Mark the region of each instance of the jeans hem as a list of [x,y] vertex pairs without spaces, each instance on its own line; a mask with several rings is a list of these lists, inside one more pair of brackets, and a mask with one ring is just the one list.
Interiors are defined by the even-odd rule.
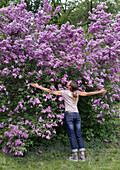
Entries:
[[78,150],[80,151],[85,151],[85,148],[81,148],[81,149]]
[[72,152],[78,152],[78,149],[72,149]]

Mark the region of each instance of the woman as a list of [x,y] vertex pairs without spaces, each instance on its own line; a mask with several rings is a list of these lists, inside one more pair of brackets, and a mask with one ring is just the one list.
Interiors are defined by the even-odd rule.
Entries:
[[[36,88],[40,88],[40,89],[53,94],[63,96],[64,100],[65,108],[65,113],[64,118],[66,127],[70,141],[72,152],[72,157],[69,157],[69,159],[74,161],[78,161],[78,159],[82,159],[80,160],[85,161],[85,149],[81,133],[81,119],[78,111],[77,104],[79,98],[79,94],[81,96],[96,95],[94,94],[106,93],[106,90],[102,89],[100,91],[88,92],[82,92],[78,90],[78,86],[76,82],[71,80],[71,81],[68,82],[66,86],[67,86],[68,89],[67,90],[57,91],[51,91],[50,89],[39,86],[36,82],[35,84],[31,83],[31,87],[32,86]],[[81,154],[80,154],[78,158],[77,151],[78,153],[77,144],[78,142],[78,144],[79,150]],[[76,139],[77,137],[77,141],[76,144]]]

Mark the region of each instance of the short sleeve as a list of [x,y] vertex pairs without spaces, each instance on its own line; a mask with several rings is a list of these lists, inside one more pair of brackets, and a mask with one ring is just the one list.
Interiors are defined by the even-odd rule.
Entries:
[[80,95],[80,91],[79,90],[77,91],[78,95]]
[[65,96],[65,92],[67,91],[63,90],[61,91],[62,93],[63,98]]

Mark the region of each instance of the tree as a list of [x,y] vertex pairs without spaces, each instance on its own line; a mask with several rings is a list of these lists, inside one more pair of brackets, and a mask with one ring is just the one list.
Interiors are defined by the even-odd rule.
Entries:
[[9,5],[9,0],[1,0],[0,3],[0,7],[1,9],[4,5],[5,7]]
[[[90,22],[89,18],[88,20],[89,13],[88,15],[89,11],[92,12],[93,8],[94,8],[98,7],[96,6],[102,3],[104,1],[92,0],[86,0],[84,1],[80,1],[79,3],[74,10],[74,11],[71,12],[67,19],[69,20],[71,24],[75,25],[81,21],[82,21],[82,25],[88,25]],[[120,11],[120,1],[112,2],[114,1],[106,1],[106,4],[108,7],[105,11],[109,13],[111,13],[115,15],[119,13]],[[64,18],[64,15],[63,16]]]

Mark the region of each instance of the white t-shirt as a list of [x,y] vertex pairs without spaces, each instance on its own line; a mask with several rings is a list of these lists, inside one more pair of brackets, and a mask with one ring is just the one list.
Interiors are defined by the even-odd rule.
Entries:
[[[61,93],[62,91],[62,95],[64,99],[65,108],[65,112],[78,112],[77,103],[78,102],[74,101],[72,96],[72,92],[68,90],[62,90]],[[80,91],[77,91],[78,94],[80,94]]]

